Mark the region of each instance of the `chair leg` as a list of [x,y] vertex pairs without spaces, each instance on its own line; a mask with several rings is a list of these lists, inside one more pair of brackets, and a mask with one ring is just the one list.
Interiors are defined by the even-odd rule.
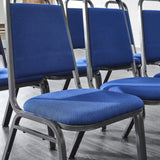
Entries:
[[64,85],[63,90],[67,90],[69,86],[71,79],[72,78],[67,78]]
[[49,85],[47,80],[42,80],[44,81],[40,84],[41,94],[48,93],[50,92]]
[[103,83],[106,83],[109,79],[112,72],[112,70],[110,70],[108,71]]
[[[108,71],[103,83],[106,83],[109,79],[112,72],[112,70],[110,70]],[[102,127],[102,132],[106,132],[107,128],[107,126],[103,126],[105,127]]]
[[49,126],[48,124],[49,128],[53,131],[51,132],[56,134],[55,135],[57,142],[57,146],[58,150],[59,160],[67,160],[66,147],[64,138],[63,133],[61,129],[57,123],[53,122],[52,123],[51,122]]
[[130,132],[133,127],[134,123],[134,119],[132,117],[124,132],[122,136],[123,140],[124,139],[128,138],[128,136]]
[[80,131],[82,132],[78,132],[75,139],[74,144],[71,150],[69,157],[69,159],[74,159],[76,154],[81,142],[83,137],[85,133],[84,131]]
[[[50,142],[50,150],[56,150],[56,144],[52,142]],[[55,137],[54,133],[48,126],[48,135],[53,136],[51,137]]]
[[16,115],[13,120],[9,135],[9,137],[8,137],[4,152],[2,158],[2,160],[8,160],[11,152],[14,141],[16,135],[17,129],[16,130],[15,125],[18,125],[20,121],[21,117],[19,117]]
[[100,72],[99,72],[95,74],[96,88],[99,89],[102,84],[102,80]]
[[144,124],[142,115],[140,112],[140,114],[134,117],[135,123],[136,136],[137,152],[138,156],[138,160],[147,160],[146,145],[145,139],[144,128]]
[[[13,110],[9,100],[9,97],[8,100],[5,112],[2,124],[3,127],[8,127],[9,125],[10,120],[12,115]],[[16,90],[16,96],[17,96],[19,89],[18,87]]]

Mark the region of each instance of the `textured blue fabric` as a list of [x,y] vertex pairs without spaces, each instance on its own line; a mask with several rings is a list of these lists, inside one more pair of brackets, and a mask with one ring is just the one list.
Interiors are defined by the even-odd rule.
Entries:
[[82,9],[74,8],[68,8],[68,19],[70,32],[72,40],[73,46],[73,48],[85,48],[84,39],[84,33],[83,24]]
[[160,52],[159,54],[160,48],[160,34],[159,30],[160,26],[160,20],[159,22],[160,16],[160,11],[146,10],[144,10],[143,13],[143,20],[144,38],[145,50],[146,58],[147,62],[152,62],[159,61],[160,59]]
[[154,75],[155,78],[160,78],[160,73],[156,73],[158,74]]
[[124,17],[122,10],[113,9],[93,8],[89,8],[89,21],[90,35],[90,39],[92,66],[97,67],[115,67],[125,65],[130,65],[132,62],[132,52],[129,40],[128,34]]
[[[0,68],[0,85],[1,87],[6,86],[8,86],[8,70],[5,68]],[[41,76],[36,76],[32,77],[25,77],[17,79],[16,78],[16,83],[23,83],[35,81],[41,80],[43,77]]]
[[134,53],[134,57],[135,61],[136,64],[140,64],[141,62],[141,54],[139,53]]
[[129,31],[131,40],[131,43],[134,44],[134,40],[132,30],[130,19],[128,11],[126,9],[125,14],[126,12],[126,17]]
[[49,119],[66,124],[73,125],[82,125],[93,124],[119,116],[136,110],[141,108],[145,104],[143,104],[142,100],[137,97],[130,95],[111,92],[106,92],[101,90],[91,89],[76,89],[74,90],[70,90],[54,92],[38,96],[31,99],[27,101],[24,105],[24,111],[29,112],[41,117]]
[[74,65],[68,38],[64,19],[62,11],[60,6],[50,5],[23,4],[11,4],[11,19],[12,27],[13,47],[15,67],[15,74],[16,78],[22,78],[28,76],[47,75],[51,73],[63,72],[68,71],[74,70]]
[[137,77],[135,78],[128,78],[116,80],[111,81],[106,83],[101,86],[101,90],[102,89],[109,91],[113,91],[122,93],[126,93],[138,96],[139,97],[144,100],[160,100],[160,80],[159,78],[145,77]]

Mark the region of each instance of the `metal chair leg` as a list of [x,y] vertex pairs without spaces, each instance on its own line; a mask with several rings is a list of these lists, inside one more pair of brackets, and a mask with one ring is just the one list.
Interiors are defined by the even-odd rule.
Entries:
[[52,131],[52,132],[56,134],[55,135],[57,142],[57,146],[58,150],[59,160],[67,160],[66,147],[64,138],[63,133],[61,129],[57,123],[56,122],[52,122],[49,124],[47,124]]
[[98,74],[97,72],[95,76],[96,88],[99,89],[102,84],[102,80],[100,72],[98,72]]
[[82,132],[78,132],[75,139],[74,144],[71,150],[69,157],[69,159],[74,159],[76,154],[81,142],[83,137],[85,133],[84,131],[80,131]]
[[134,123],[134,119],[132,117],[124,132],[122,136],[123,140],[124,139],[128,138],[128,136],[130,132],[133,127]]
[[138,160],[147,160],[146,145],[145,139],[144,128],[144,124],[142,115],[140,112],[140,114],[134,117],[135,123],[136,136],[137,152],[138,156]]
[[[48,127],[48,135],[54,138],[55,136],[53,131]],[[50,150],[56,150],[56,144],[52,142],[50,142]]]
[[112,72],[112,70],[110,70],[108,71],[103,83],[106,83],[109,79]]
[[67,90],[69,86],[71,79],[69,78],[67,79],[66,79],[63,89],[63,90]]
[[42,80],[44,81],[40,84],[41,94],[48,93],[50,92],[49,85],[47,80]]
[[[9,97],[8,100],[5,112],[2,124],[3,127],[8,127],[9,125],[10,120],[12,115],[13,110],[9,100]],[[18,87],[16,90],[16,96],[17,96],[19,89]]]
[[[122,136],[123,139],[127,139],[130,132],[133,127],[134,123],[134,119],[132,117],[124,132]],[[145,108],[144,106],[142,114],[144,120],[145,116]]]
[[16,115],[13,120],[9,135],[5,148],[2,158],[2,160],[8,160],[11,152],[14,141],[16,135],[17,129],[16,130],[15,125],[18,125],[20,121],[21,118]]

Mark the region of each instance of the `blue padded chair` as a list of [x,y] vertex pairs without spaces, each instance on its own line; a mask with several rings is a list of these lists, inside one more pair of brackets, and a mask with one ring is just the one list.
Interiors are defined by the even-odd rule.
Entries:
[[[16,94],[18,94],[18,92],[19,88],[29,86],[34,86],[39,87],[41,88],[41,92],[44,93],[49,92],[48,82],[45,79],[44,81],[42,76],[36,76],[38,77],[33,77],[20,79],[16,81]],[[7,90],[8,88],[8,71],[6,67],[7,67],[7,64],[5,55],[1,39],[0,37],[0,56],[1,54],[3,59],[4,68],[0,68],[0,91]],[[5,113],[2,124],[3,127],[8,127],[12,113],[12,111],[13,111],[10,103],[9,100],[8,100],[6,108]]]
[[[73,8],[68,8],[68,19],[69,27],[74,48],[85,48],[84,37],[83,20],[81,9]],[[132,66],[130,65],[123,65],[122,63],[122,66],[118,68],[113,66],[107,67],[95,66],[97,67],[91,66],[93,67],[93,71],[96,69],[102,70],[106,70],[108,71],[104,81],[103,83],[107,81],[108,81],[109,78],[112,72],[112,70],[123,69],[128,69]],[[77,64],[81,63],[82,65],[86,66],[86,58],[82,58],[77,61]],[[135,59],[136,63],[139,64],[140,64],[140,61],[139,57],[136,56]],[[131,41],[134,42],[132,33],[131,36]],[[130,32],[131,34],[131,26],[129,22],[129,26]],[[129,19],[129,16],[126,17]],[[74,22],[76,21],[77,23]],[[94,72],[93,72],[93,73],[94,76]],[[67,1],[68,3],[68,0]]]
[[[160,11],[156,10],[142,10],[142,14],[141,23],[143,35],[142,34],[143,38],[144,53],[145,53],[143,58],[145,62],[144,63],[148,64],[152,64],[158,62],[157,64],[159,64],[160,58],[159,50],[160,48],[159,42],[160,44],[159,35],[160,35],[158,29],[160,26],[160,25],[159,21],[156,20],[160,18]],[[143,73],[145,76],[146,72],[146,68],[144,68]],[[160,74],[158,72],[158,74],[154,76],[160,78]]]
[[[128,78],[117,80],[111,81],[102,85],[101,88],[102,89],[109,91],[113,91],[122,93],[127,93],[135,95],[139,97],[147,103],[147,101],[151,101],[149,104],[152,102],[159,101],[160,99],[160,92],[159,88],[160,86],[160,82],[159,78],[143,77],[139,77],[135,78]],[[152,61],[151,63],[158,60],[157,57],[158,53],[158,49],[160,49],[160,47],[158,37],[159,32],[158,31],[158,26],[159,22],[157,20],[158,17],[160,17],[160,12],[158,11],[143,11],[142,13],[141,7],[142,9],[142,4],[143,0],[140,0],[139,3],[140,16],[143,20],[143,25],[141,24],[142,35],[141,39],[143,40],[143,39],[145,40],[141,42],[142,46],[142,58],[143,56],[142,63],[142,75],[145,76],[147,75],[146,65],[146,61]],[[133,119],[132,119],[123,136],[125,138],[127,138],[130,131],[134,123]],[[144,34],[144,38],[143,37],[143,32]]]
[[[73,67],[75,63],[74,59],[71,41],[68,28],[65,22],[65,18],[63,8],[57,5],[16,4],[10,4],[8,0],[5,1],[7,22],[6,26],[8,46],[7,45],[9,77],[9,91],[11,104],[16,114],[14,118],[8,139],[2,159],[3,160],[8,160],[12,147],[17,130],[19,130],[31,134],[58,144],[59,160],[67,160],[65,144],[62,129],[80,132],[83,135],[85,131],[98,128],[103,126],[129,117],[134,117],[136,122],[138,160],[146,160],[146,153],[143,120],[141,113],[143,109],[143,102],[138,97],[126,94],[122,94],[94,89],[77,89],[54,92],[34,97],[25,102],[22,110],[20,107],[16,99],[15,92],[15,80],[26,77],[26,78],[34,76],[42,76],[54,73],[57,74],[66,71],[66,72],[72,70],[77,81],[80,85],[77,66]],[[55,134],[55,137],[46,135],[19,124],[22,118],[32,120],[44,124],[50,128],[51,132]],[[60,1],[59,1],[62,6],[64,4]],[[44,32],[44,26],[46,29]]]

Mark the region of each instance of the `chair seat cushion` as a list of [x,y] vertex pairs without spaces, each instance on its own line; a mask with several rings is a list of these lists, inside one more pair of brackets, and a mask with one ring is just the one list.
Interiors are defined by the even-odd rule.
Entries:
[[122,93],[126,93],[138,96],[139,97],[144,100],[160,100],[160,79],[156,78],[146,77],[136,77],[134,78],[128,78],[116,80],[111,81],[106,83],[101,86],[101,90],[102,89],[109,91],[113,91]]
[[136,64],[140,64],[141,62],[141,54],[139,53],[134,53],[134,57],[135,61]]
[[68,90],[49,93],[41,95],[38,96],[30,99],[24,104],[24,110],[25,112],[29,112],[37,116],[38,116],[59,122],[64,124],[73,125],[84,125],[93,124],[119,116],[139,109],[144,106],[142,100],[135,96],[124,94],[111,92],[107,92],[102,90],[92,89],[74,89],[72,90]]
[[154,75],[155,78],[160,78],[160,73],[156,73],[158,74]]
[[[0,87],[4,86],[8,86],[8,70],[5,68],[0,68]],[[43,77],[44,76],[35,76],[33,77],[27,77],[16,79],[16,83],[23,83],[35,81],[41,80]]]

